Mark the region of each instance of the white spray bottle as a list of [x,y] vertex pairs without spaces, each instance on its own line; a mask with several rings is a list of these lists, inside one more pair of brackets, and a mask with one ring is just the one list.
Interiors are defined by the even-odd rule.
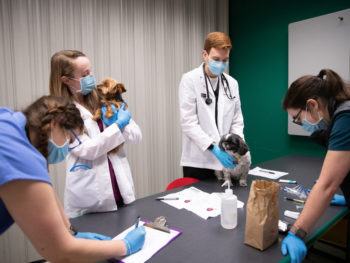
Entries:
[[223,228],[228,229],[234,229],[237,225],[237,196],[232,194],[234,193],[233,192],[231,188],[230,190],[230,183],[228,183],[228,188],[224,191],[226,192],[222,195],[221,202],[221,224]]

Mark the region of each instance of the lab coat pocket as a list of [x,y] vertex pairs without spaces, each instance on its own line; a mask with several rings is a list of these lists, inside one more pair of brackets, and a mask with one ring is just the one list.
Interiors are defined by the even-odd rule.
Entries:
[[67,204],[70,208],[75,209],[86,209],[91,208],[98,205],[99,201],[98,198],[96,180],[96,174],[94,169],[80,169],[83,167],[72,166],[76,169],[71,169],[66,179],[66,198]]

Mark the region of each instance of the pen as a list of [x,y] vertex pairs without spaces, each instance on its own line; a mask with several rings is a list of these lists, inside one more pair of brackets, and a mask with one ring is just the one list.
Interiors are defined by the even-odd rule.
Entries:
[[297,184],[297,181],[294,180],[280,179],[279,178],[279,182],[283,183],[296,184]]
[[179,200],[179,198],[177,197],[157,197],[156,200]]
[[261,169],[258,170],[261,172],[263,172],[271,174],[276,174],[274,172]]
[[138,216],[135,223],[135,229],[139,227],[138,226],[140,221],[140,216]]
[[303,200],[297,199],[286,197],[285,198],[286,200],[293,201],[295,202],[304,204],[306,202]]

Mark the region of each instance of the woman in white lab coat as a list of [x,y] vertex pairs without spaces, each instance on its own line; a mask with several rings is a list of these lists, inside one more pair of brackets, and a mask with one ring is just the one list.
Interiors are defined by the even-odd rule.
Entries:
[[182,146],[181,167],[183,165],[184,177],[192,177],[200,179],[214,178],[214,170],[221,170],[224,168],[233,168],[234,162],[233,158],[219,148],[217,145],[222,135],[229,133],[236,133],[244,139],[243,130],[244,126],[237,80],[222,71],[227,67],[231,45],[229,37],[225,34],[220,32],[211,32],[207,37],[204,44],[203,57],[204,62],[198,67],[183,75],[179,88],[180,121],[183,135]]
[[[131,172],[123,144],[127,142],[137,143],[141,141],[142,135],[139,126],[132,120],[129,111],[122,108],[118,110],[118,120],[107,127],[102,121],[93,121],[92,114],[96,109],[98,99],[95,94],[90,92],[96,87],[95,79],[91,74],[91,67],[89,59],[82,52],[74,50],[63,50],[54,54],[51,59],[50,94],[71,98],[79,109],[84,122],[85,132],[79,136],[77,140],[70,145],[71,149],[67,159],[67,175],[64,201],[66,213],[72,218],[90,212],[104,212],[117,210],[118,206],[131,203],[135,200],[135,191]],[[117,151],[109,152],[119,146]]]

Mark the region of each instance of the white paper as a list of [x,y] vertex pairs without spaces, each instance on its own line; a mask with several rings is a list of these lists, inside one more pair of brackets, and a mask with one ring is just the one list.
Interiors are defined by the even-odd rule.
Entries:
[[[174,230],[170,229],[170,233],[168,233],[148,227],[145,227],[146,233],[145,238],[145,242],[143,248],[139,251],[126,257],[120,258],[115,258],[121,261],[127,263],[143,263],[149,259],[157,252],[178,236],[181,232]],[[117,239],[119,240],[124,238],[128,232],[136,227],[133,225],[112,239]],[[145,222],[140,220],[139,225],[143,225]]]
[[284,172],[272,170],[267,169],[258,167],[254,167],[256,168],[250,170],[249,173],[251,175],[263,177],[271,179],[279,179],[279,178],[288,174],[287,172]]
[[286,210],[285,209],[284,214],[287,218],[288,217],[295,219],[299,219],[298,218],[300,214],[300,212],[297,212]]
[[[194,187],[191,187],[175,193],[173,193],[162,197],[178,197],[178,200],[161,200],[165,203],[178,209],[185,209],[194,213],[204,219],[208,219],[210,217],[215,217],[221,214],[221,195],[224,193],[214,193],[210,194],[206,192],[200,190]],[[238,200],[237,207],[240,208],[244,206],[244,203]]]

